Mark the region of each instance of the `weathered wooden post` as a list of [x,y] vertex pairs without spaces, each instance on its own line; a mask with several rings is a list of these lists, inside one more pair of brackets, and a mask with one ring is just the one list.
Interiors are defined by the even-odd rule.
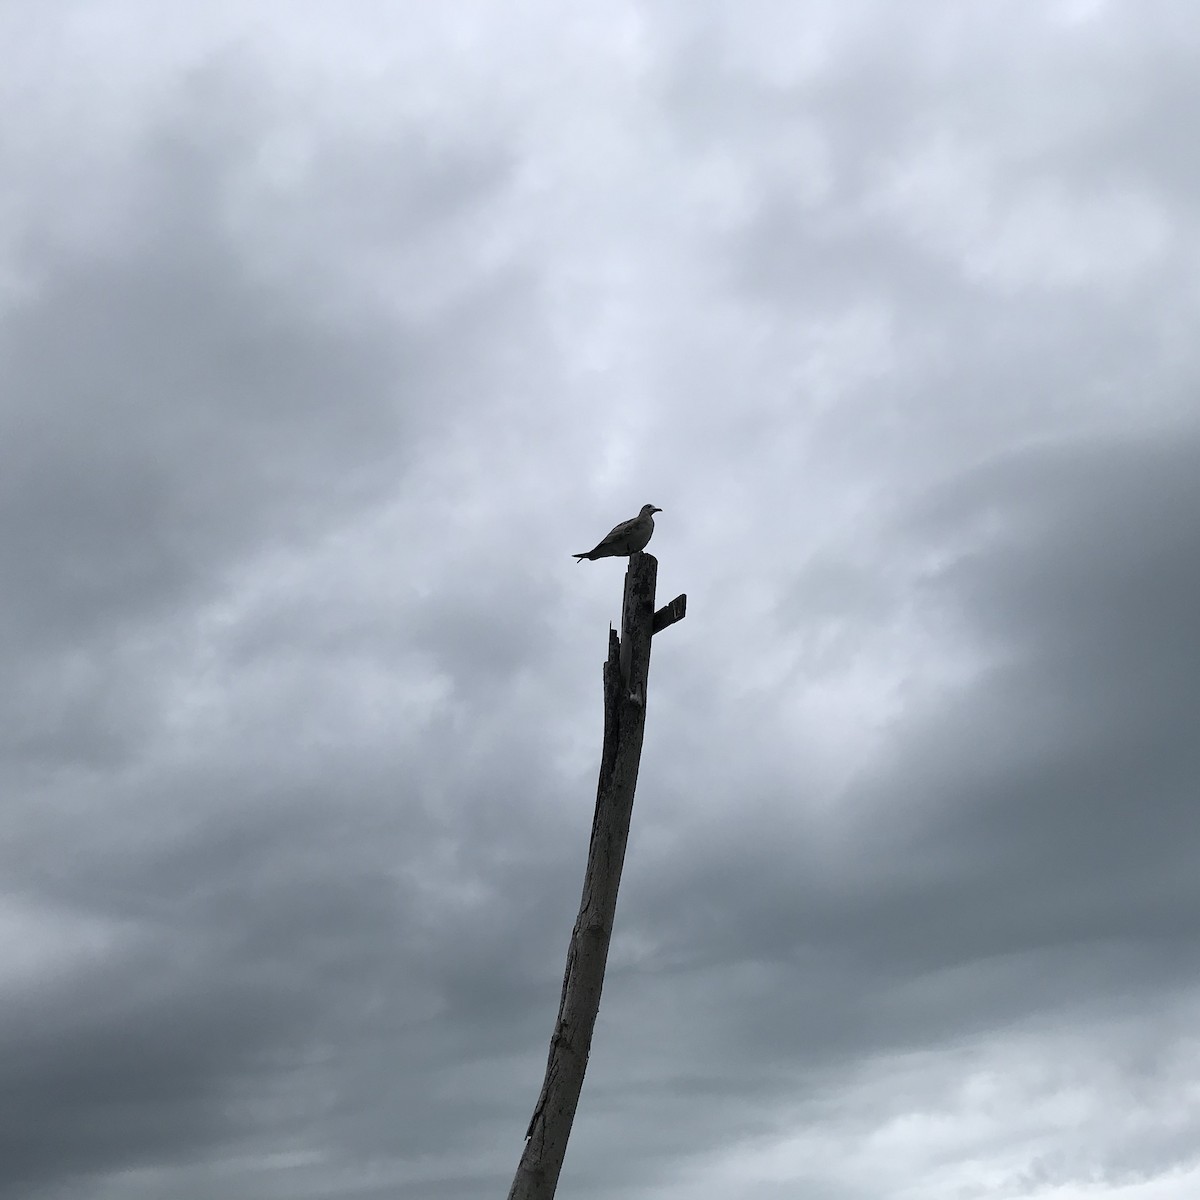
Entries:
[[508,1200],[553,1200],[583,1082],[599,1005],[630,824],[645,724],[648,670],[652,635],[686,616],[686,595],[681,595],[656,613],[654,608],[657,561],[650,553],[632,553],[626,574],[620,638],[610,627],[608,658],[603,669],[604,733],[597,797],[580,908],[569,946],[558,1015],[551,1040],[545,1077],[526,1135],[526,1142],[510,1191]]

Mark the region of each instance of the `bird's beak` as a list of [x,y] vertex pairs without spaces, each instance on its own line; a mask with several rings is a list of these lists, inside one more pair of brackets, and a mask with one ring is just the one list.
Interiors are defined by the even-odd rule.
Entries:
[[655,507],[653,509],[654,512],[659,512],[663,511],[661,508]]

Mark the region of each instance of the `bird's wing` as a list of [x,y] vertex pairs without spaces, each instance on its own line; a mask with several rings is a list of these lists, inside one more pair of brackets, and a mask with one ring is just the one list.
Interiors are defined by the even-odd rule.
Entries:
[[639,524],[641,519],[636,517],[617,524],[602,540],[601,545],[607,544],[631,535]]

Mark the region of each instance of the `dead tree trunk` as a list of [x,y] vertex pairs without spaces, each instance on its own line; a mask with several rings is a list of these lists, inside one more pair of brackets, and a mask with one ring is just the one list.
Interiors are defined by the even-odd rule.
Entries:
[[686,596],[681,595],[657,613],[654,609],[657,560],[646,552],[631,555],[625,579],[621,635],[610,629],[608,658],[604,666],[604,737],[595,811],[580,909],[571,937],[558,1014],[551,1041],[545,1079],[526,1134],[526,1143],[509,1194],[509,1200],[553,1200],[585,1074],[603,983],[630,823],[645,723],[648,670],[652,635],[686,615]]

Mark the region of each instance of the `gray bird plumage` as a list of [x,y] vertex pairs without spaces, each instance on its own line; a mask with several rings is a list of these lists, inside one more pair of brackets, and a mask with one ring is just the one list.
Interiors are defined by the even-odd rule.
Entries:
[[573,555],[577,561],[594,560],[605,557],[631,555],[645,549],[654,531],[653,514],[663,510],[647,503],[641,509],[638,516],[615,526],[597,546],[590,551]]

